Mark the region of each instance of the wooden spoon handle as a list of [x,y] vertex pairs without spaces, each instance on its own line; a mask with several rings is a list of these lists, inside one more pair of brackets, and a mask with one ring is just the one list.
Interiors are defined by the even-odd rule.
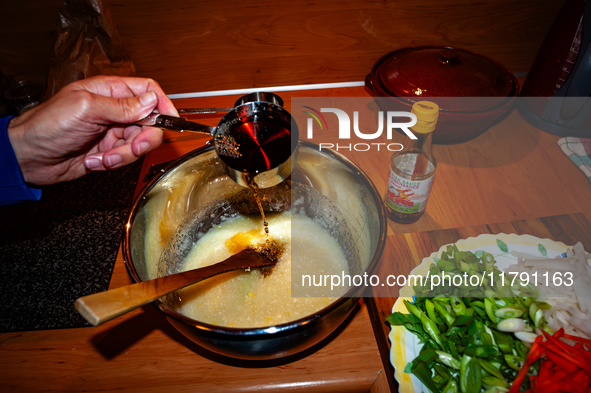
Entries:
[[75,308],[89,323],[96,326],[153,301],[165,295],[210,277],[234,270],[271,265],[275,263],[251,249],[245,249],[221,262],[216,264],[171,275],[137,283],[115,289],[78,298],[75,303]]

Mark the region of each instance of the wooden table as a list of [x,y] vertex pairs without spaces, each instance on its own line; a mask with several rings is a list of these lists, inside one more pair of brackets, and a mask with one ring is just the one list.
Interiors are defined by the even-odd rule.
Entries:
[[[395,388],[389,358],[388,328],[384,320],[395,299],[390,297],[363,300],[353,315],[337,333],[307,356],[289,361],[257,365],[221,359],[190,342],[171,327],[153,307],[149,306],[123,316],[100,327],[0,334],[0,391],[96,391],[103,390],[136,391],[296,391],[335,392],[386,391]],[[575,222],[582,237],[590,238],[591,230],[587,220],[591,220],[591,183],[559,149],[556,136],[544,132],[529,124],[515,111],[505,120],[474,140],[459,145],[435,146],[438,169],[426,215],[415,224],[401,225],[389,222],[388,239],[380,268],[385,269],[394,261],[401,243],[411,247],[427,236],[433,248],[471,234],[513,229],[539,236],[562,235],[546,228],[557,220],[568,227],[568,222]],[[151,164],[169,160],[204,143],[205,139],[165,132],[165,143],[145,160],[143,171]],[[346,154],[369,175],[378,190],[385,190],[390,152],[383,151],[372,155]],[[363,88],[281,92],[289,111],[291,97],[369,96]],[[176,100],[177,107],[224,107],[232,104],[238,96],[215,97]],[[130,283],[122,258],[119,254],[110,286],[114,288]],[[412,258],[407,259],[405,269],[410,269],[431,252],[428,247],[414,248]],[[201,123],[216,125],[220,116],[199,117]],[[578,238],[577,232],[569,232],[567,242]],[[539,217],[563,216],[539,220]]]

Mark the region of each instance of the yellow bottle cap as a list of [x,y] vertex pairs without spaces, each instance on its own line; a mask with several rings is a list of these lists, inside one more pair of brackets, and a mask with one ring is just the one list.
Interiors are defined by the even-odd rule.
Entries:
[[429,133],[434,131],[438,119],[439,113],[439,109],[438,105],[432,102],[426,101],[419,101],[415,102],[411,110],[411,113],[415,114],[417,118],[417,122],[415,126],[412,127],[412,130],[421,133]]

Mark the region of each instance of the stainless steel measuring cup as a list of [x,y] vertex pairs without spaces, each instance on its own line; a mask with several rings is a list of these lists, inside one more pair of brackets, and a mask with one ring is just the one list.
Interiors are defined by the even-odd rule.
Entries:
[[216,128],[189,121],[182,118],[154,113],[134,124],[145,126],[154,126],[184,132],[196,132],[211,135],[216,151],[229,176],[240,185],[263,188],[272,187],[289,177],[295,164],[299,137],[299,130],[290,113],[282,107],[283,102],[276,94],[261,92],[244,95],[236,102],[236,106],[223,117]]

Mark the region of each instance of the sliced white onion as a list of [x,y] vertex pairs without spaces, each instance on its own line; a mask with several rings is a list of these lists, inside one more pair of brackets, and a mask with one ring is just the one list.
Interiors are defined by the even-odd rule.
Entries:
[[590,289],[587,283],[586,277],[581,276],[577,276],[574,281],[574,291],[579,302],[579,306],[581,310],[588,315],[591,314],[591,300],[590,295],[591,297]]
[[550,304],[553,308],[543,311],[544,317],[552,330],[558,330],[561,326],[569,334],[591,339],[591,266],[589,258],[591,254],[585,252],[583,245],[579,242],[573,248],[566,251],[566,257],[545,258],[512,251],[512,253],[517,259],[517,264],[510,266],[505,272],[525,272],[534,278],[533,273],[537,273],[537,287],[540,291],[538,300],[543,300]]
[[579,316],[574,315],[570,320],[571,323],[575,328],[579,330],[578,334],[579,336],[583,336],[586,338],[590,338],[591,336],[591,328],[588,324],[588,321],[584,319]]

